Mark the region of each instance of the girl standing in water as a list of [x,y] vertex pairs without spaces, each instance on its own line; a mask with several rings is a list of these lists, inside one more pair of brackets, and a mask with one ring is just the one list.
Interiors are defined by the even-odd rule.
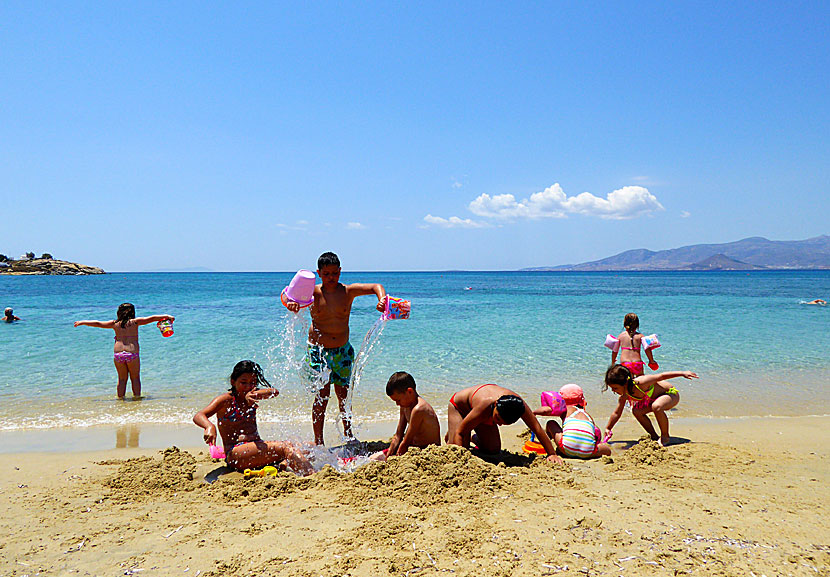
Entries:
[[119,399],[125,398],[127,378],[129,377],[134,398],[141,398],[141,392],[138,330],[140,326],[165,320],[174,321],[174,317],[170,315],[157,315],[136,318],[135,307],[130,303],[122,303],[117,310],[117,319],[109,321],[87,320],[75,321],[74,326],[89,326],[115,330],[114,362],[118,377],[117,394]]

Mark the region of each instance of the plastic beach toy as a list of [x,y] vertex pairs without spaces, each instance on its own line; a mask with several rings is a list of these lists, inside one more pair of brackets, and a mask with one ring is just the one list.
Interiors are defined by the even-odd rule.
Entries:
[[648,367],[653,371],[657,371],[659,368],[659,366],[657,362],[656,361],[652,361],[648,363]]
[[270,465],[258,470],[245,469],[243,473],[245,478],[256,477],[277,476],[278,472],[278,468]]
[[168,319],[160,321],[156,323],[163,337],[171,337],[174,333],[172,326],[172,322]]
[[567,408],[565,400],[560,393],[552,391],[546,391],[541,393],[541,402],[542,406],[546,406],[551,408],[552,414],[554,416],[562,416],[566,414]]
[[314,291],[316,276],[312,271],[301,269],[295,275],[287,287],[284,288],[281,294],[281,302],[286,306],[291,302],[298,303],[301,308],[311,305],[314,301],[313,295]]
[[386,302],[386,309],[382,316],[383,320],[402,319],[408,319],[410,314],[411,304],[409,300],[393,297],[387,295]]
[[617,338],[610,334],[607,334],[604,346],[608,348],[614,352],[618,351],[620,347],[620,342]]
[[209,453],[211,458],[216,459],[225,459],[225,454],[224,449],[215,445],[209,445]]
[[645,349],[648,350],[659,348],[661,345],[656,334],[651,335],[642,337],[642,343]]
[[532,453],[543,454],[547,454],[542,444],[537,441],[530,440],[525,443],[523,447],[523,451],[528,454]]

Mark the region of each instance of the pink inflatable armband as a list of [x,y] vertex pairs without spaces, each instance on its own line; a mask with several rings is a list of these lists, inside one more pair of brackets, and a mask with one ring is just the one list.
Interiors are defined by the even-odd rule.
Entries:
[[617,338],[610,334],[608,334],[605,341],[604,346],[615,352],[619,351],[620,346],[620,342]]
[[383,320],[402,319],[408,319],[410,314],[411,306],[410,301],[394,297],[387,295],[386,300],[386,309],[382,316]]
[[642,337],[642,343],[645,349],[648,350],[659,348],[661,345],[656,334],[651,335]]
[[225,454],[224,449],[215,445],[209,445],[209,453],[211,458],[216,459],[225,459]]
[[562,416],[566,414],[567,408],[565,400],[560,393],[551,391],[541,392],[541,402],[542,406],[546,406],[551,408],[552,414],[554,416]]

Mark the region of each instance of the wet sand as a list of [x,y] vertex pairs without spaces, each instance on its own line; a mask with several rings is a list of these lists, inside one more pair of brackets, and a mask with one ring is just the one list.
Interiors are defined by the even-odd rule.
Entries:
[[304,480],[285,472],[276,477],[245,479],[239,473],[229,473],[194,443],[185,450],[128,448],[91,452],[8,453],[0,455],[0,575],[294,575],[298,576],[455,575],[483,576],[590,575],[830,575],[830,525],[827,521],[830,417],[726,419],[672,419],[672,433],[677,444],[663,450],[650,441],[638,442],[642,431],[627,417],[615,429],[612,458],[592,461],[567,460],[561,467],[521,455],[522,426],[501,429],[506,448],[499,464],[488,463],[458,447],[433,448],[357,469],[354,473],[339,473],[329,468]]

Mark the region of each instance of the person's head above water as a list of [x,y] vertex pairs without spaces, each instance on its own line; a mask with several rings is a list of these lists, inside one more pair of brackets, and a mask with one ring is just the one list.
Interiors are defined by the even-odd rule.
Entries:
[[11,307],[9,307],[4,310],[5,316],[12,316],[13,314],[13,310]]
[[498,415],[503,424],[507,425],[515,423],[525,412],[525,405],[523,400],[519,397],[515,395],[503,395],[496,401],[494,410]]
[[325,252],[318,257],[317,266],[318,270],[322,269],[326,266],[332,265],[337,267],[341,266],[338,256],[332,252]]
[[230,376],[231,392],[235,392],[234,385],[237,380],[244,375],[253,375],[255,380],[254,383],[256,388],[261,385],[268,387],[270,387],[270,383],[267,381],[259,364],[250,360],[244,360],[237,363],[234,367]]
[[117,310],[117,317],[116,322],[119,322],[121,324],[122,328],[126,327],[127,323],[132,319],[136,318],[135,308],[133,304],[129,303],[122,303]]

